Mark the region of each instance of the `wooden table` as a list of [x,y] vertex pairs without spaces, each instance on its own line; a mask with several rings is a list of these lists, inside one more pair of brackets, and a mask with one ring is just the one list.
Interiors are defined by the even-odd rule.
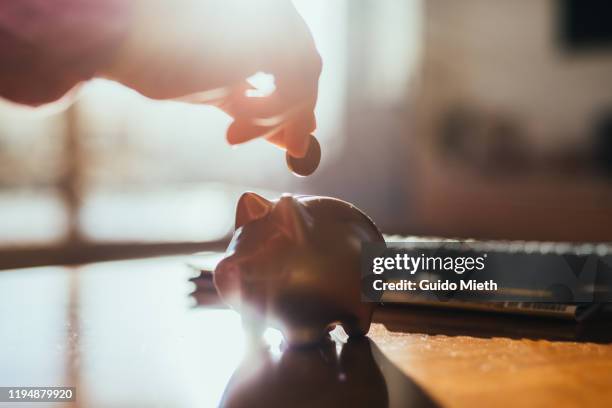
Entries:
[[[221,401],[230,406],[292,406],[299,400],[306,406],[437,406],[461,407],[484,406],[612,406],[612,329],[608,323],[587,329],[573,325],[494,316],[386,308],[377,311],[369,340],[343,342],[342,333],[335,333],[336,340],[313,350],[285,351],[279,345],[278,332],[266,333],[270,349],[249,348],[236,313],[219,307],[193,308],[187,295],[192,289],[184,258],[161,258],[87,265],[75,268],[47,267],[0,272],[0,386],[76,386],[77,402],[63,405],[71,407],[216,407]],[[36,403],[35,407],[58,407],[62,404]],[[23,408],[28,404],[1,404]]]

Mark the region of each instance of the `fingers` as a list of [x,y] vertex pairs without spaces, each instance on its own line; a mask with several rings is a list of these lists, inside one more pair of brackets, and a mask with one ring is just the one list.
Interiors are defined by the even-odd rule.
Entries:
[[[285,129],[284,141],[290,153],[301,155],[306,151],[309,138],[305,137],[314,130],[316,125],[314,111],[318,95],[318,81],[321,69],[321,60],[316,50],[308,57],[309,62],[300,63],[301,59],[296,57],[276,66],[275,72],[276,90],[270,95],[263,97],[248,97],[244,86],[235,86],[223,103],[216,104],[238,122],[242,125],[231,130],[232,138],[228,136],[228,140],[249,140],[268,131],[272,127],[281,127]],[[237,132],[246,126],[241,122],[250,122],[253,126],[241,137],[235,137]]]
[[300,158],[304,156],[308,150],[310,138],[309,135],[313,132],[316,127],[316,120],[313,112],[304,113],[304,114],[289,122],[285,128],[285,147],[291,156]]
[[[225,89],[221,92],[218,91],[192,95],[182,99],[190,102],[211,104],[216,106],[235,118],[234,122],[230,125],[227,131],[227,140],[229,144],[234,145],[244,143],[253,139],[261,137],[265,138],[280,148],[287,149],[294,156],[301,157],[307,149],[308,134],[315,129],[315,120],[314,115],[308,107],[299,106],[288,109],[275,105],[279,99],[275,98],[271,99],[272,110],[265,108],[269,112],[276,112],[280,114],[275,118],[267,118],[255,117],[263,115],[253,115],[237,107],[240,101],[251,99],[259,100],[254,105],[264,106],[268,98],[249,98],[244,95],[247,90],[252,88],[249,84],[243,83]],[[218,94],[222,98],[216,98]]]
[[[231,91],[227,98],[216,104],[227,113],[235,118],[234,122],[229,127],[227,133],[227,142],[233,145],[243,143],[262,136],[279,147],[287,150],[293,157],[303,157],[308,148],[309,136],[316,128],[316,119],[313,111],[314,105],[312,97],[305,101],[303,100],[292,106],[278,103],[282,98],[277,96],[260,98],[256,97],[252,98],[244,96],[244,87],[235,87],[235,91]],[[249,104],[243,102],[249,99],[257,100],[251,106],[263,109],[247,110],[243,108]],[[264,117],[263,112],[276,114],[277,115]]]
[[283,115],[289,107],[293,105],[295,101],[283,96],[277,91],[270,95],[265,97],[248,97],[244,95],[234,95],[227,107],[227,113],[236,118],[265,119],[269,119]]
[[286,126],[280,128],[269,134],[266,138],[267,141],[283,149],[285,149],[294,157],[303,157],[308,150],[310,138],[309,136],[314,130],[316,126],[314,115],[310,114],[303,118],[297,119],[286,124]]
[[286,144],[285,140],[284,131],[283,129],[280,129],[270,135],[270,136],[266,137],[266,140],[272,144],[282,149],[285,149]]
[[237,119],[228,128],[226,137],[229,144],[232,145],[240,144],[259,137],[266,137],[277,131],[276,127],[257,126],[250,121]]
[[310,86],[306,86],[305,82],[300,78],[296,78],[290,81],[285,78],[284,80],[277,80],[277,89],[270,95],[263,97],[250,97],[245,95],[245,92],[239,92],[239,88],[229,96],[228,104],[225,107],[226,112],[234,117],[239,117],[257,119],[269,119],[277,117],[287,117],[290,110],[303,109],[309,109],[313,110],[316,104],[318,91],[318,78],[310,83]]
[[251,97],[245,95],[247,89],[242,86],[235,86],[222,100],[214,104],[236,119],[245,120],[251,120],[255,123],[262,126],[274,126],[279,124],[304,111],[313,111],[316,104],[317,96],[317,89],[311,90],[280,89],[265,97]]
[[249,97],[245,95],[246,91],[250,87],[240,84],[231,88],[223,99],[213,103],[235,119],[229,127],[227,133],[227,141],[232,145],[241,144],[256,138],[262,137],[279,147],[288,151],[292,157],[302,157],[306,154],[310,140],[309,135],[316,129],[316,121],[314,112],[317,96],[317,87],[306,89],[302,86],[286,86],[265,97]]
[[244,143],[250,140],[261,137],[273,144],[288,151],[291,156],[298,157],[303,157],[307,151],[310,138],[309,135],[316,129],[316,120],[313,112],[309,111],[303,111],[298,115],[294,115],[291,119],[284,122],[277,126],[261,126],[254,124],[249,120],[236,119],[229,127],[227,133],[227,140],[229,144],[234,145]]
[[235,86],[223,101],[215,104],[235,119],[233,124],[228,128],[227,139],[230,144],[240,144],[261,136],[270,142],[286,150],[294,157],[303,157],[307,151],[311,133],[315,130],[316,124],[314,111],[318,95],[318,83],[321,72],[322,62],[309,29],[291,3],[278,3],[277,7],[282,7],[285,18],[276,25],[269,25],[262,31],[264,40],[256,47],[260,70],[274,75],[276,90],[270,95],[263,97],[248,97],[243,86]]

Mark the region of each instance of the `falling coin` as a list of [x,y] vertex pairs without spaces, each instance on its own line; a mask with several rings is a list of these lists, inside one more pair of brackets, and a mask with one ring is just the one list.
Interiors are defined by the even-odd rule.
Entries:
[[286,156],[286,162],[289,169],[297,176],[304,177],[312,174],[317,168],[320,162],[321,156],[321,148],[317,139],[312,135],[310,135],[310,141],[308,149],[304,157],[300,158],[292,157],[287,151]]

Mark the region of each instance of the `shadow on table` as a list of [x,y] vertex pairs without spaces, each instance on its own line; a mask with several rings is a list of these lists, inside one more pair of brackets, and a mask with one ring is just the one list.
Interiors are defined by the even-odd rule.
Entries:
[[590,342],[603,344],[612,343],[612,321],[601,320],[587,321],[579,323],[572,320],[551,319],[536,317],[506,315],[495,313],[464,311],[400,305],[386,305],[377,309],[374,316],[374,321],[383,324],[389,331],[400,332],[420,333],[432,335],[466,336],[486,338],[497,337],[505,337],[515,339],[520,339],[524,338],[538,340]]
[[225,391],[220,405],[224,407],[406,407],[433,407],[437,405],[423,390],[389,361],[372,341],[367,338],[350,339],[345,343],[330,340],[316,347],[311,348],[291,349],[275,352],[263,347],[253,347],[233,375]]

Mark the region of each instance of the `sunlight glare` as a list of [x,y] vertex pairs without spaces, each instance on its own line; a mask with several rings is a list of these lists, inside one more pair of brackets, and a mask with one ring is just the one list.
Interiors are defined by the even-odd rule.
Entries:
[[284,341],[284,337],[281,331],[269,327],[264,331],[263,336],[264,341],[269,347],[270,352],[274,355],[281,355],[281,346]]
[[257,72],[257,73],[248,78],[247,77],[247,82],[255,89],[250,89],[246,91],[246,97],[265,97],[271,95],[276,89],[275,83],[275,79],[273,75],[262,72]]

